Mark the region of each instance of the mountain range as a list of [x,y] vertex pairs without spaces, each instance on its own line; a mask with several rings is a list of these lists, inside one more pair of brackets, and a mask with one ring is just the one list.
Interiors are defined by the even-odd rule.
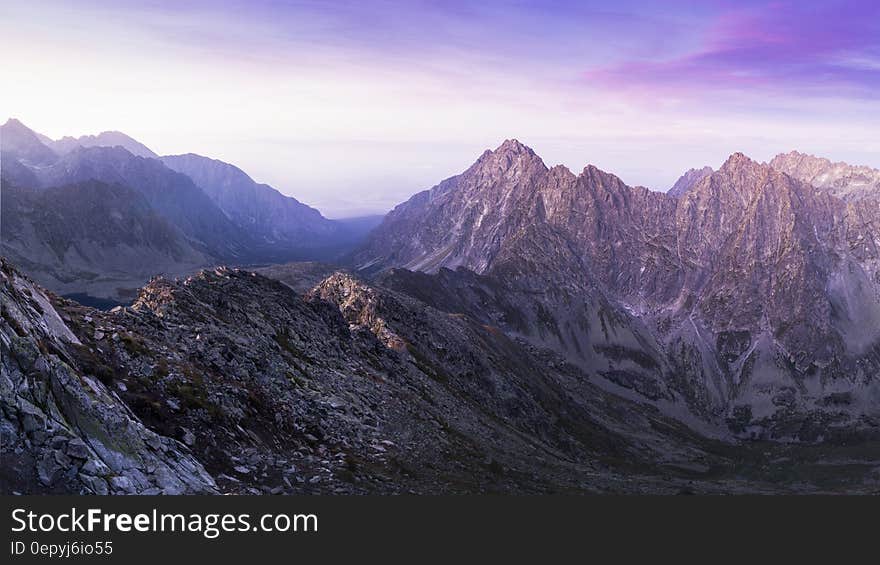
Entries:
[[[155,157],[134,154],[135,146],[57,148],[15,121],[3,126],[3,243],[0,333],[2,378],[3,485],[18,492],[164,493],[753,492],[879,492],[880,430],[880,172],[792,152],[762,164],[736,152],[718,168],[690,169],[666,194],[635,186],[590,164],[577,174],[560,165],[548,167],[532,149],[513,139],[483,153],[471,167],[398,205],[361,241],[316,211],[253,180],[233,165],[194,155]],[[103,311],[54,294],[79,288],[110,288],[125,280],[126,304]],[[285,253],[311,239],[326,241],[341,241],[330,261],[285,263]],[[216,264],[275,263],[234,269]]]
[[[267,185],[256,183],[237,167],[194,154],[160,157],[141,143],[119,132],[105,132],[95,136],[67,137],[54,141],[33,131],[12,118],[0,128],[4,196],[3,253],[22,266],[43,285],[58,292],[128,302],[152,274],[182,275],[215,263],[253,264],[299,259],[327,259],[354,247],[375,222],[327,220],[317,211]],[[136,227],[123,239],[115,231],[104,229],[104,224]],[[60,208],[74,202],[78,212]]]
[[740,434],[765,438],[810,437],[832,433],[834,426],[876,426],[880,388],[880,273],[877,262],[878,224],[871,170],[798,155],[794,164],[783,155],[766,165],[734,153],[716,172],[706,169],[686,174],[673,195],[628,185],[591,165],[576,175],[560,165],[549,169],[531,149],[511,139],[494,151],[487,151],[467,171],[415,196],[392,211],[355,256],[356,268],[364,274],[396,268],[419,271],[441,279],[471,278],[463,285],[502,285],[503,308],[479,292],[479,300],[499,327],[563,354],[570,360],[605,377],[609,391],[621,386],[653,401],[669,403],[669,414],[686,412],[704,421],[723,419]]

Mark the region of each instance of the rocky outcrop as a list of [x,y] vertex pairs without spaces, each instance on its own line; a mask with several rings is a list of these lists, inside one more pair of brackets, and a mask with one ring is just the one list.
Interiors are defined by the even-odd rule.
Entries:
[[216,492],[214,481],[183,445],[149,430],[118,396],[99,361],[100,352],[81,343],[43,291],[3,260],[0,264],[0,346],[2,350],[0,385],[0,430],[2,434],[2,480],[4,492],[57,492],[99,494],[165,493],[172,494]]

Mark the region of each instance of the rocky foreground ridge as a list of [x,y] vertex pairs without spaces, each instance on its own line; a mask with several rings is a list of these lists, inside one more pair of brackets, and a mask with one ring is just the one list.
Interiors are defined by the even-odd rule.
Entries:
[[[595,376],[546,349],[536,348],[473,316],[440,310],[404,293],[335,272],[304,293],[255,273],[221,267],[183,280],[153,279],[133,305],[104,313],[45,292],[3,260],[0,274],[2,369],[0,419],[3,492],[146,493],[277,493],[608,492],[870,491],[878,488],[880,466],[867,455],[873,443],[841,447],[739,444],[698,433],[654,407],[614,395],[595,383]],[[768,473],[770,468],[799,474],[796,482]]]

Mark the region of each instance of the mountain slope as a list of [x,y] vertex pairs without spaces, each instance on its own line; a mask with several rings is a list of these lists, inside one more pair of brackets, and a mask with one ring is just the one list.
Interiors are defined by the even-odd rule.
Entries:
[[134,291],[155,274],[182,275],[216,261],[248,261],[262,258],[260,251],[246,233],[233,224],[202,190],[187,177],[169,169],[157,160],[133,155],[123,147],[78,147],[59,157],[39,141],[39,136],[17,121],[12,120],[4,128],[9,134],[2,136],[3,166],[2,173],[3,205],[2,250],[43,284],[57,292],[82,295],[84,299],[130,300]]
[[235,224],[266,245],[284,246],[291,249],[330,246],[341,236],[341,230],[337,224],[325,218],[315,209],[305,205],[293,198],[282,194],[270,186],[256,183],[240,169],[227,163],[193,154],[165,156],[160,159],[166,166],[191,178]]
[[92,180],[96,180],[109,184],[123,184],[141,193],[156,212],[188,237],[194,245],[204,252],[215,257],[228,260],[243,257],[248,241],[247,236],[229,220],[207,195],[186,176],[168,169],[160,161],[136,156],[121,147],[93,147],[77,149],[61,157],[53,165],[34,171],[42,187],[52,187]]
[[133,298],[135,290],[156,273],[179,275],[194,271],[208,262],[208,258],[192,247],[184,235],[155,213],[142,194],[123,185],[110,185],[96,181],[84,181],[75,184],[38,190],[16,187],[3,182],[2,233],[2,253],[29,271],[32,277],[59,293],[75,293],[124,301]]
[[53,163],[57,158],[57,154],[51,149],[42,143],[35,133],[29,129],[16,119],[10,118],[4,125],[0,126],[0,150],[3,154],[4,168],[7,160],[18,160],[28,165],[41,166]]
[[0,370],[0,428],[4,440],[0,444],[0,485],[4,494],[21,493],[127,494],[131,493],[206,494],[217,492],[214,481],[183,445],[148,429],[118,397],[103,372],[97,372],[94,355],[69,328],[64,319],[41,289],[15,271],[5,259],[0,259],[0,350]]

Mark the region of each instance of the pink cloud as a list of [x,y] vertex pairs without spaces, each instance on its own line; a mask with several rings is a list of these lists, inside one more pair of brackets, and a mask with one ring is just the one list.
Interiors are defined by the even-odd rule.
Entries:
[[880,90],[880,71],[863,62],[880,59],[880,3],[862,0],[818,5],[807,2],[783,3],[725,9],[700,32],[705,39],[698,49],[676,57],[626,61],[587,71],[583,76],[589,83],[634,94],[666,95],[692,98],[719,92],[769,91],[822,96],[845,93],[850,96],[875,97]]

